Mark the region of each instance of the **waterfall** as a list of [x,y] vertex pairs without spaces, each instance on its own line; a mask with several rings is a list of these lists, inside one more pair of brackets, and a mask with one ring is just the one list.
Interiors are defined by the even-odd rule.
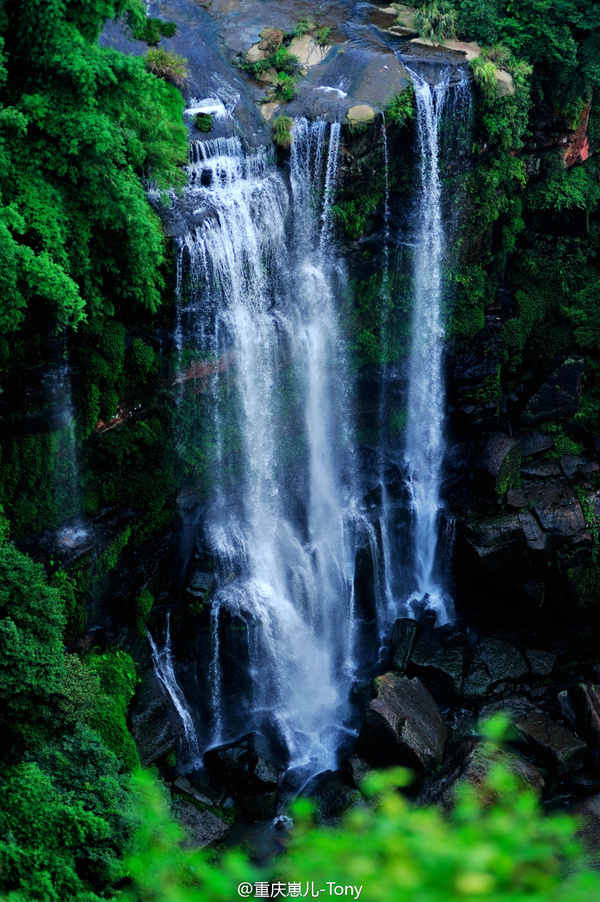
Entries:
[[192,767],[197,763],[199,756],[199,750],[196,731],[189,707],[179,686],[175,674],[171,649],[170,618],[167,613],[166,628],[163,647],[159,649],[151,635],[148,631],[147,636],[151,647],[153,666],[155,674],[169,696],[181,720],[183,727],[185,752],[189,758],[189,763]]
[[211,660],[198,662],[199,680],[212,698],[201,740],[204,747],[228,741],[249,730],[260,730],[285,746],[290,766],[315,771],[335,767],[341,732],[349,716],[349,689],[356,672],[355,647],[357,625],[354,597],[355,533],[358,527],[345,348],[337,326],[337,299],[345,274],[333,240],[331,210],[337,179],[340,125],[299,120],[294,124],[288,185],[266,151],[246,155],[237,137],[196,143],[192,146],[186,199],[194,225],[178,242],[178,355],[195,374],[190,392],[180,402],[181,443],[187,460],[208,461],[203,474],[210,484],[202,541],[218,563],[219,586],[210,604]]
[[44,389],[50,407],[53,427],[54,471],[54,499],[58,522],[63,524],[57,531],[58,544],[67,550],[80,545],[88,536],[88,531],[82,521],[80,475],[74,406],[73,401],[70,365],[66,340],[61,352],[61,359],[44,377]]
[[409,375],[407,422],[404,455],[413,519],[413,567],[414,590],[407,601],[408,613],[415,613],[418,603],[435,612],[437,625],[441,625],[453,619],[453,603],[442,584],[438,556],[438,542],[442,504],[440,496],[444,448],[445,389],[443,367],[444,320],[443,311],[444,298],[442,268],[446,249],[446,238],[442,207],[442,186],[440,174],[441,132],[444,110],[453,91],[450,84],[450,70],[446,69],[433,86],[418,73],[411,71],[416,99],[418,145],[420,164],[419,225],[416,241],[414,272],[414,300]]

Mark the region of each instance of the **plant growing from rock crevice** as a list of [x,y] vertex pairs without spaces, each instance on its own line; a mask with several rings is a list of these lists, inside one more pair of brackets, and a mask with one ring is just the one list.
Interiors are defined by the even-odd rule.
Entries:
[[178,86],[182,86],[187,77],[187,60],[176,54],[158,47],[158,49],[149,49],[146,58],[146,69],[158,77],[162,78]]
[[288,116],[278,116],[273,123],[273,139],[275,144],[282,150],[286,150],[291,146],[292,140],[291,130],[293,122],[292,118]]

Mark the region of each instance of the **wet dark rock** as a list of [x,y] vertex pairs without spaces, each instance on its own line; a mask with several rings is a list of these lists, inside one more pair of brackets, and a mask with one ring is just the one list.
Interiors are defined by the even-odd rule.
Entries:
[[377,695],[370,703],[362,729],[357,742],[356,753],[372,765],[376,767],[398,764],[416,768],[421,771],[430,771],[442,761],[447,732],[436,704],[428,691],[418,678],[410,680],[404,675],[390,672],[374,680]]
[[521,448],[521,454],[523,458],[536,456],[544,453],[552,449],[553,445],[553,440],[550,435],[535,431],[524,435],[520,437],[519,441]]
[[525,477],[539,479],[560,477],[562,473],[561,467],[557,460],[534,460],[521,465],[521,475]]
[[555,770],[557,774],[561,775],[581,765],[583,761],[587,744],[570,730],[550,718],[545,712],[533,710],[515,718],[514,727],[517,732],[520,743],[542,762]]
[[232,787],[236,804],[248,819],[257,821],[273,818],[277,812],[278,798],[278,770],[268,758],[269,748],[265,738],[258,734],[252,732],[239,740],[205,752],[204,761],[207,769],[228,786]]
[[597,854],[600,850],[600,794],[596,794],[581,802],[575,807],[574,812],[580,819],[580,823],[578,835],[589,850],[593,853]]
[[588,458],[576,455],[563,455],[560,459],[560,465],[565,475],[569,480],[573,480],[583,469],[589,462]]
[[545,787],[545,781],[539,769],[530,762],[518,755],[481,743],[470,753],[465,762],[463,772],[453,788],[454,793],[460,784],[468,784],[479,790],[484,797],[484,801],[492,801],[490,793],[486,786],[485,782],[491,766],[500,764],[517,777],[522,786],[528,786],[541,795]]
[[177,750],[184,734],[182,721],[161,682],[152,670],[143,675],[130,715],[132,733],[143,766],[147,766],[162,757]]
[[243,813],[246,818],[252,821],[256,821],[271,820],[277,813],[279,799],[279,795],[277,791],[248,795],[236,794],[235,800],[237,805]]
[[344,764],[344,772],[352,785],[359,788],[367,776],[372,773],[372,769],[367,762],[356,754],[352,754],[345,759]]
[[211,589],[216,585],[215,574],[212,572],[200,570],[195,570],[191,578],[187,590],[188,593],[196,597],[204,598]]
[[580,502],[563,484],[553,482],[548,484],[528,485],[527,490],[528,495],[533,504],[535,514],[542,528],[551,535],[562,537],[573,537],[585,528],[585,520]]
[[218,793],[216,799],[214,793],[203,792],[195,786],[184,776],[178,776],[172,783],[173,787],[178,791],[189,797],[201,805],[208,807],[213,807],[218,801],[222,801],[222,793]]
[[374,697],[372,680],[365,680],[353,684],[350,693],[351,701],[358,709],[364,713],[371,699]]
[[350,808],[357,805],[363,806],[364,802],[358,790],[348,785],[341,772],[326,771],[318,776],[308,785],[306,793],[317,806],[317,819],[319,823],[326,825],[335,825],[341,816]]
[[485,665],[480,661],[473,661],[470,665],[463,684],[463,695],[466,700],[482,698],[485,696],[491,687],[492,681]]
[[488,555],[495,553],[522,539],[522,531],[521,522],[517,513],[502,513],[488,517],[471,520],[467,526],[467,540],[480,558],[484,558]]
[[473,657],[467,672],[463,688],[463,693],[466,699],[484,698],[497,684],[520,680],[529,674],[529,669],[523,655],[516,647],[495,638],[489,638],[479,641],[473,652]]
[[545,551],[548,546],[548,538],[533,515],[529,512],[520,512],[518,516],[525,542],[528,548],[534,551]]
[[278,783],[278,771],[273,763],[268,759],[269,749],[266,740],[258,734],[250,733],[239,740],[208,751],[204,755],[205,766],[241,794],[255,794],[276,790]]
[[510,644],[494,638],[485,638],[476,647],[476,658],[483,662],[490,676],[492,684],[505,680],[517,680],[528,674],[528,667],[524,657],[520,650]]
[[211,811],[199,809],[192,801],[181,799],[177,802],[175,810],[177,818],[184,828],[186,833],[186,837],[183,842],[183,846],[187,848],[203,848],[219,842],[225,838],[231,829],[228,824]]
[[557,658],[555,653],[536,649],[525,649],[525,656],[533,673],[539,676],[546,676],[551,674],[556,663]]
[[521,454],[519,442],[515,439],[501,432],[494,432],[488,438],[484,449],[477,460],[477,474],[478,480],[482,486],[501,495],[505,494],[518,478]]
[[421,632],[421,626],[417,621],[406,618],[397,619],[393,626],[391,644],[391,666],[400,671],[404,671],[408,664],[414,647]]
[[538,768],[530,762],[518,755],[498,748],[474,736],[467,736],[462,738],[456,737],[449,741],[446,760],[439,772],[424,780],[418,796],[418,805],[438,804],[449,810],[452,809],[457,799],[457,793],[462,786],[469,785],[475,789],[483,805],[491,804],[494,800],[494,794],[487,784],[487,777],[492,766],[499,764],[513,773],[523,786],[528,786],[541,795],[545,787],[544,778]]
[[580,358],[569,358],[551,374],[543,384],[530,398],[521,417],[523,423],[531,424],[547,420],[563,419],[574,414],[580,398],[582,377],[584,368],[584,361]]
[[575,694],[580,712],[579,717],[579,722],[581,725],[581,731],[592,747],[597,757],[600,752],[600,686],[593,684],[585,684],[581,683],[575,691]]
[[455,697],[460,695],[462,687],[464,663],[464,650],[459,647],[445,647],[439,644],[434,633],[425,633],[419,639],[411,656],[409,668],[410,675],[415,675],[445,695]]
[[566,721],[575,732],[578,728],[577,707],[574,699],[572,690],[567,689],[558,693],[557,698],[558,707],[562,719]]
[[509,489],[506,495],[505,501],[507,506],[512,508],[519,509],[526,507],[527,503],[527,498],[523,489]]

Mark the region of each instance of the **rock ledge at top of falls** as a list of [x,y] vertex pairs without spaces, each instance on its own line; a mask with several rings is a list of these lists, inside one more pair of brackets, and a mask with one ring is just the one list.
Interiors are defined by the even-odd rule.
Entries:
[[369,764],[375,767],[402,765],[415,768],[421,772],[430,772],[440,764],[443,758],[447,732],[438,708],[430,693],[418,678],[410,679],[403,674],[388,672],[374,681],[376,696],[369,704],[363,726],[356,745],[356,753]]

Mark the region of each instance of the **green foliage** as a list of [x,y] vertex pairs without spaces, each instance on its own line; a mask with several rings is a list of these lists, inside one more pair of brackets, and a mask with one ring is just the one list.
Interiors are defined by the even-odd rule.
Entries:
[[[95,509],[111,503],[118,497],[121,503],[142,512],[142,516],[131,530],[131,543],[138,543],[146,536],[154,535],[171,522],[174,516],[174,499],[176,487],[175,457],[177,451],[172,440],[173,431],[169,418],[169,411],[165,408],[160,415],[127,422],[102,436],[101,440],[92,444],[90,448],[89,461],[90,472],[87,488],[88,497],[93,500]],[[190,454],[201,454],[203,450],[202,441],[198,441],[197,447],[191,448]],[[104,572],[109,562],[105,557],[100,563]],[[195,428],[190,421],[189,429]],[[115,562],[114,553],[111,560]]]
[[62,632],[65,620],[60,590],[48,584],[43,568],[21,552],[11,543],[5,540],[0,545],[0,644],[2,651],[0,658],[0,723],[5,743],[25,726],[35,725],[48,716],[48,707],[59,691],[63,673]]
[[594,165],[582,165],[566,170],[563,165],[552,166],[549,177],[542,181],[530,192],[529,201],[532,208],[559,214],[568,211],[578,209],[586,212],[586,225],[589,230],[589,213],[596,208],[600,199],[600,185],[598,179],[598,172]]
[[391,122],[401,128],[414,118],[414,89],[411,87],[399,93],[396,92],[385,108],[385,118],[386,122]]
[[561,457],[564,455],[580,455],[583,451],[583,445],[570,437],[565,430],[565,425],[558,422],[545,422],[540,425],[540,430],[545,433],[551,436],[553,440],[553,447],[550,453],[552,457]]
[[535,68],[534,80],[542,93],[550,91],[553,101],[561,108],[588,94],[590,90],[600,84],[600,68],[598,64],[599,28],[597,5],[586,0],[566,0],[558,4],[550,0],[456,0],[459,30],[463,38],[477,41],[486,47],[501,43],[517,58],[525,60]]
[[434,42],[442,44],[447,40],[456,38],[457,19],[455,10],[447,0],[432,0],[417,9],[414,18],[415,27],[421,37]]
[[157,368],[157,360],[153,348],[141,339],[135,338],[132,343],[131,352],[131,358],[133,366],[140,379],[144,380],[150,375],[156,372]]
[[351,240],[357,240],[364,234],[371,217],[376,209],[381,198],[379,194],[363,194],[336,204],[331,208],[335,221],[341,225],[347,238]]
[[315,27],[314,23],[307,17],[302,17],[296,25],[293,33],[294,37],[301,37],[311,32]]
[[173,52],[160,48],[155,49],[149,49],[146,58],[146,67],[149,72],[177,86],[182,86],[187,78],[187,60]]
[[211,114],[203,113],[198,113],[195,117],[194,121],[196,126],[201,132],[206,133],[211,132],[213,125],[213,118]]
[[119,774],[116,760],[94,733],[84,727],[78,727],[73,734],[42,749],[34,757],[5,771],[0,779],[0,892],[9,893],[9,899],[48,902],[99,902],[122,876],[121,861],[131,835],[132,820],[127,810],[127,783]]
[[83,662],[90,672],[98,678],[98,690],[95,694],[94,705],[85,722],[97,733],[126,769],[131,771],[140,765],[137,750],[127,726],[127,711],[138,681],[134,663],[129,655],[117,649],[112,649],[107,653],[92,652]]
[[287,150],[291,145],[292,141],[291,128],[292,130],[293,121],[291,117],[287,116],[278,116],[273,122],[273,139],[275,144],[283,150]]
[[76,582],[63,570],[58,570],[51,576],[50,585],[58,589],[60,593],[66,618],[66,623],[64,631],[64,637],[67,642],[72,642],[83,633],[87,622],[87,613],[85,605],[77,591]]
[[256,77],[272,68],[281,76],[282,74],[290,76],[294,74],[297,68],[298,60],[285,45],[282,45],[273,52],[263,59],[250,63],[244,63],[242,67]]
[[136,627],[139,635],[145,636],[148,621],[150,617],[154,603],[154,598],[151,592],[147,589],[143,589],[140,594],[136,597],[135,604],[135,609]]
[[159,298],[163,238],[158,219],[149,206],[139,175],[144,171],[161,184],[171,183],[185,157],[185,130],[181,123],[182,98],[171,88],[144,71],[143,61],[100,46],[96,40],[106,16],[129,10],[133,19],[137,4],[103,2],[73,6],[68,15],[60,4],[42,4],[27,10],[19,3],[7,4],[0,27],[0,37],[7,56],[0,56],[4,77],[0,85],[0,288],[0,330],[11,331],[22,325],[33,310],[45,312],[50,330],[80,323],[90,311],[102,312],[122,302],[156,308]]
[[355,366],[359,368],[394,363],[407,348],[410,335],[410,279],[400,273],[396,273],[390,283],[384,282],[380,273],[374,273],[367,279],[353,284],[353,302],[351,308],[345,312],[346,326],[353,337],[352,348]]
[[173,37],[178,29],[174,22],[166,22],[161,19],[149,17],[145,20],[143,28],[136,30],[135,35],[136,39],[146,42],[150,45],[155,46],[160,42],[161,36],[168,37]]
[[575,837],[576,820],[559,812],[544,817],[532,789],[524,788],[518,778],[499,763],[490,765],[484,787],[464,787],[452,812],[443,814],[435,808],[415,810],[393,787],[406,784],[407,773],[397,770],[372,776],[363,787],[375,808],[356,808],[347,814],[340,829],[315,828],[311,805],[306,799],[294,803],[296,829],[284,858],[260,872],[238,851],[225,854],[216,869],[205,854],[183,850],[180,845],[181,834],[169,817],[167,799],[147,775],[136,777],[135,791],[142,814],[134,851],[125,865],[132,880],[124,895],[126,902],[225,902],[234,897],[241,882],[300,883],[302,893],[314,886],[316,892],[328,890],[328,884],[362,887],[361,897],[376,902],[414,902],[444,902],[487,899],[503,902],[525,899],[535,902],[588,902],[600,892],[600,875],[592,869]]
[[331,26],[323,26],[315,31],[315,41],[318,45],[322,46],[326,46],[330,42],[330,38],[332,30]]
[[290,102],[296,96],[296,78],[284,72],[278,73],[278,79],[274,88],[277,99],[284,103]]
[[448,325],[448,334],[471,340],[485,324],[484,309],[489,300],[489,284],[486,273],[479,264],[471,264],[460,269],[455,276],[456,282],[454,300]]
[[[497,45],[472,60],[470,65],[481,96],[478,112],[480,120],[479,126],[486,140],[492,143],[495,150],[513,151],[521,147],[527,124],[530,105],[530,77],[533,70],[531,66],[515,57],[504,47]],[[498,81],[496,76],[498,64],[511,76],[514,92],[502,94],[499,89]]]

